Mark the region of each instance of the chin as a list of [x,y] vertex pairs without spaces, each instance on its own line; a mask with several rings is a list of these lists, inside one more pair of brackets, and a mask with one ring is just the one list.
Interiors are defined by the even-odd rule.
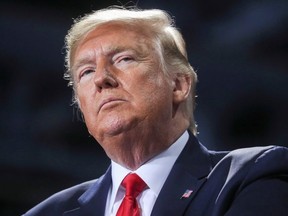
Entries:
[[130,134],[129,131],[133,131],[133,129],[137,129],[137,124],[139,123],[139,119],[135,118],[131,118],[131,116],[128,117],[130,118],[124,118],[127,116],[123,116],[110,114],[110,116],[107,116],[99,121],[97,121],[97,124],[91,124],[92,128],[88,128],[92,133],[95,138],[100,141],[104,139],[119,136],[117,137],[121,138],[121,134],[126,135]]
[[126,123],[125,125],[123,121],[116,120],[118,121],[107,121],[103,124],[102,124],[100,129],[99,130],[103,136],[115,136],[120,134],[124,132],[125,131],[127,131],[128,126]]

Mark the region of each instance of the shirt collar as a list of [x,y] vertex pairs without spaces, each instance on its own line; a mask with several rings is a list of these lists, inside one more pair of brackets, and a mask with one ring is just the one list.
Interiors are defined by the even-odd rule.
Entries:
[[183,149],[189,138],[189,134],[186,130],[170,147],[148,161],[136,170],[132,171],[120,165],[113,161],[111,165],[112,167],[112,187],[111,200],[115,200],[116,195],[120,185],[122,181],[127,174],[131,172],[137,173],[145,182],[151,190],[155,193],[156,197],[158,197],[159,193],[171,170],[176,160],[180,154]]

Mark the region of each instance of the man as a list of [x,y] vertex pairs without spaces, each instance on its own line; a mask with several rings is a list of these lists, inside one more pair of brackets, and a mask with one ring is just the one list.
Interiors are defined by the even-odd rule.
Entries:
[[84,183],[55,194],[26,213],[25,216],[53,216],[64,215],[68,216],[93,215],[105,216],[112,215],[173,216],[179,215],[196,216],[205,215],[210,216],[277,215],[287,215],[288,207],[286,202],[288,195],[288,152],[286,148],[273,146],[242,149],[230,152],[217,152],[209,151],[196,140],[196,127],[193,115],[196,77],[195,72],[188,62],[184,41],[178,30],[174,27],[171,17],[161,10],[146,10],[109,8],[94,12],[76,21],[66,37],[67,53],[66,57],[67,71],[66,76],[74,90],[74,100],[82,112],[89,132],[103,148],[111,161],[111,165],[103,176],[93,181]]

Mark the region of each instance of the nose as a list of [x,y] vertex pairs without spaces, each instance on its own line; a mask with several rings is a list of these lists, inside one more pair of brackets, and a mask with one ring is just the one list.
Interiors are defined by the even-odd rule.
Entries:
[[99,64],[100,67],[97,68],[94,79],[94,82],[98,92],[100,92],[104,89],[113,88],[117,87],[118,85],[117,79],[115,78],[111,68],[110,68],[106,65],[100,66]]

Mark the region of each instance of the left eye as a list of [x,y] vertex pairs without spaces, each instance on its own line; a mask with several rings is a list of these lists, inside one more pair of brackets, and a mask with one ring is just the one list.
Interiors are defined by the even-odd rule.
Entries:
[[113,62],[117,64],[120,63],[129,62],[135,59],[130,55],[122,54],[116,54],[112,59]]
[[134,59],[131,57],[127,56],[125,57],[119,58],[117,62],[116,60],[116,62],[120,63],[132,61]]
[[130,57],[125,57],[119,60],[121,61],[125,61],[126,62],[132,60],[132,58]]

